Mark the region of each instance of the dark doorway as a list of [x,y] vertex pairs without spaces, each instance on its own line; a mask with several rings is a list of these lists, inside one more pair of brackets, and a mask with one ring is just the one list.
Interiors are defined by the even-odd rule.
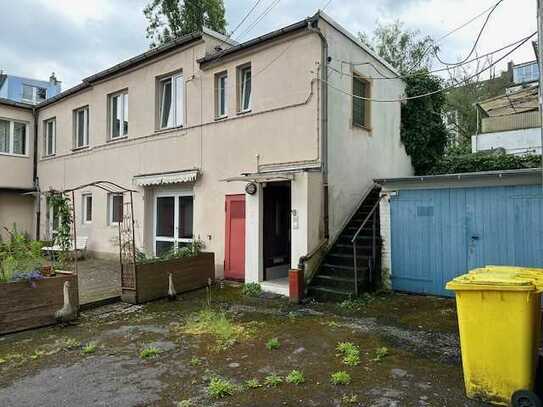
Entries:
[[271,280],[288,277],[288,273],[291,263],[291,223],[290,219],[291,211],[291,187],[290,182],[273,182],[268,184],[264,187],[263,206],[263,236],[264,280]]

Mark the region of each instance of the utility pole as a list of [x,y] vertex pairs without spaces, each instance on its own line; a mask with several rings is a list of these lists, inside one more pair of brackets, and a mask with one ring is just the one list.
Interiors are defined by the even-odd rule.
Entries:
[[541,121],[540,126],[541,151],[542,179],[542,189],[543,187],[543,68],[543,10],[543,0],[537,0],[537,18],[538,34],[537,55],[539,71],[539,112]]

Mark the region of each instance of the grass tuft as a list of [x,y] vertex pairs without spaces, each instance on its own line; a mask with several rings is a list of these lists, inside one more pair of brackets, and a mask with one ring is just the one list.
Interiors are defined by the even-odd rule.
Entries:
[[267,341],[266,345],[265,345],[268,350],[275,350],[279,348],[280,347],[280,343],[278,339],[279,338],[272,338]]
[[264,384],[268,387],[276,387],[283,383],[283,378],[279,376],[274,373],[271,374],[265,377],[264,382]]
[[259,381],[258,379],[254,378],[250,379],[245,381],[245,387],[249,389],[256,389],[262,387],[262,385]]
[[371,360],[375,362],[380,362],[386,357],[390,354],[389,349],[386,347],[381,347],[376,350],[376,355],[374,359]]
[[236,386],[228,380],[218,377],[214,377],[216,378],[212,378],[207,388],[208,393],[210,397],[218,399],[227,397],[232,396],[235,392]]
[[342,356],[343,358],[342,360],[344,364],[352,367],[356,366],[360,364],[360,352],[359,347],[350,342],[341,342],[337,344],[336,349],[338,352],[338,356]]
[[242,289],[242,293],[244,296],[253,297],[259,297],[262,291],[261,287],[259,283],[248,283],[244,284]]
[[302,372],[298,370],[292,370],[286,377],[286,382],[292,384],[299,385],[304,383],[305,382],[305,378]]
[[149,347],[146,347],[141,351],[139,355],[141,359],[151,359],[156,357],[160,354],[161,350],[156,347],[152,346],[147,346]]
[[330,381],[333,385],[346,385],[350,384],[351,380],[351,376],[345,371],[338,371],[331,374]]
[[203,360],[195,356],[193,356],[189,362],[191,366],[196,367],[201,365]]
[[82,350],[82,354],[86,354],[86,355],[95,353],[97,349],[97,343],[95,342],[90,342],[83,346]]

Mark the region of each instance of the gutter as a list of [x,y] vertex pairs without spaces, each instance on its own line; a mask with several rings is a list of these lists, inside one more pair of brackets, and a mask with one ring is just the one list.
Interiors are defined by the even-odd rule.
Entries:
[[39,178],[37,173],[38,153],[38,125],[39,113],[38,109],[34,108],[33,110],[34,124],[34,136],[33,167],[33,183],[34,187],[37,192],[37,198],[36,221],[35,237],[38,241],[40,238],[41,209],[41,193],[39,183]]

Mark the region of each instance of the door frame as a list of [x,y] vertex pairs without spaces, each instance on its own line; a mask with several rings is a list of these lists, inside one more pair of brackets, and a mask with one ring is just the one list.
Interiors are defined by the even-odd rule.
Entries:
[[[229,227],[231,219],[228,215],[228,201],[237,200],[242,201],[244,205],[245,214],[244,221],[244,225],[246,222],[246,194],[226,194],[225,197],[225,246],[224,269],[224,273],[226,277],[227,263],[229,267],[229,261],[227,262],[230,258],[230,238]],[[244,239],[243,243],[244,249],[244,260],[246,255],[246,246],[245,241],[246,233],[244,230]],[[243,279],[240,281],[245,281],[245,263],[244,261],[243,270]]]
[[[172,190],[170,191],[163,191],[155,192],[153,198],[153,253],[156,257],[156,245],[157,241],[166,242],[172,242],[175,248],[178,248],[179,243],[193,243],[194,238],[178,238],[179,230],[179,197],[188,196],[193,196],[193,216],[194,214],[194,191],[190,190]],[[158,198],[164,198],[169,197],[174,198],[174,236],[173,238],[157,236],[157,212],[158,206],[157,204]],[[194,229],[193,234],[194,236]]]

